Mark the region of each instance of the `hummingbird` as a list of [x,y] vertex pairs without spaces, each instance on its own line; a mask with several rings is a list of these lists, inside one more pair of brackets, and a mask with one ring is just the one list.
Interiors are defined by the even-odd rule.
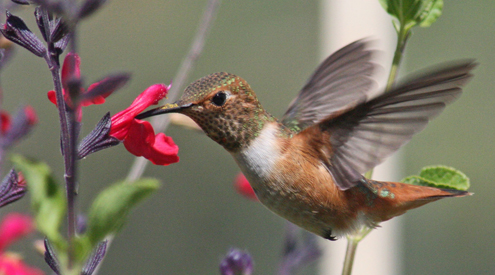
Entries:
[[187,87],[179,100],[140,114],[135,118],[141,119],[156,115],[175,112],[191,117],[210,138],[225,148],[232,156],[250,183],[260,202],[273,212],[295,224],[326,239],[333,240],[367,226],[373,228],[382,222],[404,213],[408,210],[445,197],[461,197],[471,194],[465,191],[419,186],[396,182],[386,182],[367,179],[362,175],[374,167],[410,140],[413,135],[423,129],[430,120],[461,95],[462,88],[472,77],[470,72],[476,65],[472,59],[450,63],[417,74],[375,97],[371,97],[370,93],[377,84],[372,77],[377,67],[373,60],[373,53],[367,40],[358,40],[338,50],[321,63],[289,106],[282,119],[278,120],[264,109],[249,84],[239,76],[225,72],[213,73],[194,82]]

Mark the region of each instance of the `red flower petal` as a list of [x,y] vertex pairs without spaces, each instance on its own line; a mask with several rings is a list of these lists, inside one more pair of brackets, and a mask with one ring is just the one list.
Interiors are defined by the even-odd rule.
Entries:
[[157,104],[159,100],[163,99],[166,95],[170,87],[163,84],[156,84],[151,86],[141,93],[133,102],[129,107],[122,111],[112,116],[112,124],[110,132],[110,135],[120,140],[124,140],[127,135],[128,128],[130,127],[134,120],[134,117],[143,111],[151,105]]
[[31,106],[29,105],[24,108],[24,111],[28,120],[28,124],[31,125],[33,125],[37,123],[38,122],[38,118],[35,109]]
[[142,156],[149,160],[156,165],[167,165],[178,162],[179,158],[177,155],[178,151],[178,147],[171,138],[166,136],[162,133],[155,136],[154,130],[148,121],[134,120],[128,130],[127,135],[124,141],[124,145],[129,152],[137,156]]
[[0,274],[11,275],[44,275],[43,271],[36,268],[30,267],[24,263],[20,257],[12,254],[5,253],[0,256]]
[[[84,107],[94,104],[96,105],[105,103],[105,98],[106,98],[114,92],[114,90],[110,90],[104,94],[100,96],[97,96],[90,100],[86,100],[81,102],[81,105]],[[104,80],[97,82],[90,85],[87,90],[86,92],[89,92],[100,84],[100,83]]]
[[54,90],[52,90],[48,92],[47,95],[48,98],[50,102],[51,102],[55,105],[57,106],[56,93]]
[[174,143],[172,138],[160,132],[155,138],[155,142],[149,153],[149,155],[144,157],[150,160],[153,164],[158,165],[167,165],[179,162],[178,151],[178,146]]
[[9,113],[4,111],[0,111],[0,130],[2,134],[4,134],[10,129],[11,125],[11,117]]
[[243,174],[244,173],[239,173],[236,177],[234,185],[237,192],[247,198],[254,201],[258,201],[258,199],[254,191],[249,182]]
[[0,225],[0,251],[2,251],[8,246],[12,243],[33,231],[34,229],[34,225],[32,220],[29,216],[17,213],[8,213],[3,220]]
[[[61,79],[63,88],[62,91],[65,100],[68,105],[72,106],[71,100],[66,92],[67,88],[67,81],[76,78],[80,78],[80,57],[76,54],[71,52],[67,54],[64,60],[61,72]],[[101,104],[105,102],[105,98],[109,96],[113,91],[109,91],[101,96],[96,97],[91,100],[87,100],[80,102],[76,109],[76,119],[80,122],[82,118],[82,111],[81,107],[85,107],[94,104]],[[48,98],[53,104],[57,105],[56,95],[56,91],[49,91],[47,94]],[[89,86],[86,91],[81,88],[81,93],[84,93],[88,92],[99,84],[101,82],[97,82]]]
[[70,52],[69,52],[64,59],[63,65],[61,71],[62,85],[65,90],[67,90],[66,84],[69,79],[74,78],[80,78],[81,73],[80,72],[80,58],[76,53]]
[[17,174],[18,178],[18,182],[17,185],[20,186],[25,187],[26,185],[26,181],[24,177],[22,172],[18,172]]
[[128,128],[127,134],[124,141],[124,145],[129,152],[137,156],[142,156],[147,153],[148,148],[154,144],[155,138],[154,131],[150,123],[146,121],[133,120],[131,124]]

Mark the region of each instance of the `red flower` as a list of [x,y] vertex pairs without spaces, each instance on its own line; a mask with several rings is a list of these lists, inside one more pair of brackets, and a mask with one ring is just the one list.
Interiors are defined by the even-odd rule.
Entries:
[[3,111],[0,111],[0,131],[2,135],[4,134],[10,129],[11,125],[11,118],[9,113],[5,111],[1,110]]
[[[11,128],[12,124],[12,120],[11,115],[7,112],[2,110],[1,112],[0,110],[0,133],[3,135],[7,133]],[[35,125],[38,121],[38,118],[36,113],[33,107],[28,105],[24,107],[24,114],[26,118],[26,122],[27,126],[31,126]]]
[[43,275],[44,273],[40,270],[27,266],[17,254],[11,253],[7,253],[3,250],[12,243],[30,233],[34,230],[34,225],[32,219],[28,216],[17,213],[10,213],[5,217],[0,225],[0,274],[25,275]]
[[34,125],[38,122],[38,118],[36,113],[33,107],[29,105],[27,106],[25,106],[24,111],[27,118],[28,124],[29,126]]
[[0,255],[0,274],[13,275],[44,275],[44,272],[36,268],[30,267],[23,262],[19,255],[10,253],[5,253]]
[[158,101],[165,97],[170,87],[163,84],[156,84],[149,87],[138,96],[128,108],[118,113],[111,118],[111,125],[110,136],[114,137],[122,141],[129,152],[137,156],[142,156],[149,160],[154,164],[159,165],[168,165],[179,161],[178,152],[178,147],[171,138],[166,136],[162,133],[155,135],[154,130],[149,122],[135,119],[134,117],[150,106],[158,104]]
[[[70,52],[65,57],[61,72],[61,77],[63,89],[62,91],[65,99],[66,103],[73,108],[69,95],[66,91],[68,91],[68,84],[69,80],[76,79],[80,79],[81,74],[80,71],[80,57],[76,53]],[[77,121],[81,121],[82,114],[81,107],[85,107],[94,104],[102,104],[105,102],[105,98],[109,96],[113,91],[112,89],[104,94],[95,97],[90,99],[82,100],[77,107],[76,112]],[[52,90],[47,93],[48,98],[53,104],[57,105],[56,92]],[[88,93],[97,86],[105,80],[102,80],[89,86],[87,90],[81,89],[80,94]],[[73,63],[74,67],[70,67],[71,63]]]
[[254,201],[258,201],[258,199],[254,191],[249,182],[243,174],[244,173],[239,173],[236,177],[235,179],[234,186],[237,192],[247,198]]
[[33,127],[38,121],[38,119],[35,110],[29,105],[19,109],[13,117],[7,112],[3,110],[0,110],[0,134],[1,144],[3,148],[7,148],[11,146],[19,141],[28,134]]
[[5,248],[14,242],[21,238],[30,233],[34,230],[34,226],[31,217],[22,214],[16,213],[10,213],[5,217],[0,225],[0,252],[3,252]]

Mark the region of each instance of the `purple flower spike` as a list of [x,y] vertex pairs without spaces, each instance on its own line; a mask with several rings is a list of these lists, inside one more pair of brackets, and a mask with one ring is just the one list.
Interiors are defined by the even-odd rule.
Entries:
[[43,57],[46,52],[46,49],[42,42],[32,33],[24,22],[21,18],[13,15],[8,11],[6,13],[7,19],[6,23],[1,27],[0,31],[6,38],[23,47],[30,51],[37,56]]
[[23,197],[26,191],[26,187],[24,179],[22,176],[18,178],[17,173],[12,169],[9,173],[3,180],[0,186],[0,207],[2,207],[13,202],[18,200]]
[[253,270],[253,264],[251,256],[246,252],[235,248],[231,248],[220,264],[220,273],[223,275],[251,275]]

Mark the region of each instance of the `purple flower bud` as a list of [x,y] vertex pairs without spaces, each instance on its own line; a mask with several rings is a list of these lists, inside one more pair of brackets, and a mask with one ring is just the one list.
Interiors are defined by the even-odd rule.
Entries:
[[59,55],[64,51],[68,44],[70,36],[69,35],[65,35],[62,39],[58,40],[59,41],[55,43],[55,48],[59,51],[58,55]]
[[13,202],[18,200],[23,197],[26,191],[26,187],[25,183],[24,178],[18,178],[18,175],[13,168],[6,177],[5,177],[0,185],[0,207],[2,207]]
[[107,76],[101,80],[93,84],[88,88],[87,92],[81,95],[81,101],[93,101],[98,98],[102,97],[106,98],[115,91],[122,87],[130,80],[131,76],[129,73],[116,73]]
[[12,2],[22,5],[28,5],[30,4],[29,1],[25,0],[12,0]]
[[36,7],[34,13],[37,24],[40,31],[42,35],[44,40],[47,41],[50,36],[50,26],[49,21],[50,21],[48,12],[44,9],[40,7]]
[[81,275],[91,275],[95,270],[98,265],[103,259],[105,255],[107,246],[107,241],[102,241],[104,242],[100,242],[93,252],[84,266],[82,270]]
[[35,8],[35,16],[37,24],[42,34],[45,41],[50,45],[54,42],[53,47],[48,47],[50,50],[50,55],[59,65],[59,57],[65,49],[68,43],[70,36],[69,34],[71,29],[64,19],[61,17],[55,18],[45,5],[42,5]]
[[32,33],[21,18],[13,15],[8,11],[6,13],[7,19],[6,23],[1,27],[0,31],[6,38],[23,47],[30,51],[34,54],[42,58],[46,51],[46,49],[42,42]]
[[51,30],[50,41],[55,43],[56,42],[60,41],[62,38],[66,37],[69,32],[70,32],[70,28],[69,27],[62,18],[56,18],[58,19],[54,19],[52,24],[53,28]]
[[87,228],[87,222],[88,224],[87,218],[85,215],[81,214],[80,213],[77,217],[76,226],[76,232],[81,235],[85,233]]
[[50,43],[55,43],[64,37],[69,33],[70,29],[69,27],[62,18],[56,18],[43,7],[36,7],[35,12],[35,16],[37,24],[43,36],[44,40]]
[[231,248],[220,264],[220,273],[223,275],[251,275],[253,270],[253,264],[251,256],[248,253],[235,248]]
[[3,148],[7,148],[13,145],[29,134],[31,130],[37,122],[37,118],[36,113],[31,106],[27,106],[19,109],[16,114],[13,118],[11,124],[7,129],[5,129],[4,135],[0,140],[0,144]]
[[50,244],[47,238],[45,238],[44,241],[45,250],[44,257],[45,261],[54,272],[55,274],[60,275],[60,265],[54,249],[53,248]]
[[100,121],[96,126],[93,131],[84,138],[79,145],[78,150],[78,158],[80,159],[85,157],[90,154],[106,148],[114,146],[119,144],[120,142],[118,139],[111,136],[109,134],[111,127],[111,122],[110,113],[107,113]]

